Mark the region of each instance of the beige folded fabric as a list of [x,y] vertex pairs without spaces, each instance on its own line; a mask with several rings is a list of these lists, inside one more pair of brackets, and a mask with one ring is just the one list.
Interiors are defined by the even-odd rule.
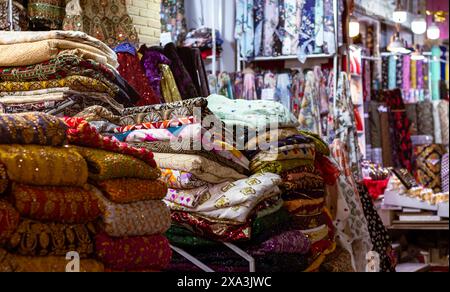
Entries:
[[201,180],[211,183],[220,183],[232,180],[237,180],[247,178],[233,169],[226,167],[200,156],[196,155],[176,154],[154,153],[154,158],[158,166],[163,169],[172,169],[191,173]]
[[79,43],[85,44],[96,48],[101,50],[104,54],[113,58],[117,61],[117,57],[113,50],[104,43],[97,39],[83,32],[77,31],[45,31],[39,32],[31,31],[27,32],[23,31],[16,31],[12,32],[6,31],[0,31],[0,45],[25,43],[34,42],[51,39],[59,39],[68,40]]
[[108,55],[99,49],[86,44],[76,42],[68,40],[58,39],[51,39],[39,41],[4,45],[0,45],[0,67],[25,66],[32,65],[44,62],[56,57],[62,52],[69,50],[67,53],[75,54],[83,58],[91,59],[103,64],[109,64],[114,67],[118,67],[118,63],[115,56]]

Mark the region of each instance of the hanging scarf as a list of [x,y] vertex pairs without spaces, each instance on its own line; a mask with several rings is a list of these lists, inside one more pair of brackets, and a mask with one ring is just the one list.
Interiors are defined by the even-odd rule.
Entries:
[[248,71],[244,73],[243,89],[243,93],[242,98],[248,100],[256,100],[257,98],[255,84],[255,73],[252,71]]
[[394,88],[402,88],[403,78],[404,71],[405,69],[403,66],[403,58],[402,56],[398,56],[396,60],[396,87]]
[[299,8],[297,4],[297,0],[284,0],[284,12],[285,16],[284,32],[285,33],[283,41],[282,50],[282,55],[294,55],[296,52],[298,44],[298,33],[297,16]]
[[397,66],[395,56],[391,56],[389,57],[388,70],[388,88],[391,89],[395,89],[397,86],[396,82],[397,74],[396,76]]
[[335,25],[334,13],[333,0],[324,0],[324,44],[323,49],[325,54],[329,54],[332,55],[336,53],[335,30],[334,23]]
[[449,145],[449,102],[445,100],[442,100],[439,105],[439,116],[441,129],[442,143],[445,145]]
[[253,0],[236,0],[236,13],[235,34],[235,38],[240,48],[240,53],[243,58],[250,58],[255,55],[254,40],[254,5]]
[[314,50],[315,42],[314,38],[315,30],[315,12],[316,0],[305,0],[305,2],[302,10],[302,14],[300,30],[298,55],[299,59],[303,64],[306,60],[307,56],[313,54]]
[[314,30],[315,46],[314,52],[315,54],[319,54],[323,52],[324,38],[324,1],[316,1],[315,6],[315,26]]
[[291,85],[292,83],[291,78],[289,73],[283,73],[277,75],[276,97],[277,100],[281,102],[290,112],[291,110]]
[[414,89],[418,88],[417,87],[417,61],[413,60],[411,60],[411,70],[410,74],[411,80],[410,78],[411,86]]
[[311,71],[307,73],[306,78],[304,96],[301,103],[299,118],[300,126],[300,130],[308,131],[317,134],[321,135],[320,120],[320,113],[318,101],[318,95],[316,87],[316,80],[313,73]]
[[403,75],[403,79],[402,84],[403,82],[403,88],[404,92],[406,95],[410,93],[409,92],[411,88],[411,57],[408,55],[403,57],[403,69],[402,67]]
[[263,45],[263,56],[274,56],[274,38],[279,21],[279,11],[278,0],[265,0],[264,13],[264,22]]
[[254,0],[254,26],[255,30],[254,35],[254,55],[257,56],[261,56],[262,54],[263,42],[263,38],[264,16],[264,4],[265,0]]

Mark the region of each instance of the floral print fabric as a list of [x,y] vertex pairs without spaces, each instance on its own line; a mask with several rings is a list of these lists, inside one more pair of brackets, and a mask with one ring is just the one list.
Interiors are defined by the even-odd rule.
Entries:
[[185,190],[195,189],[206,185],[207,183],[195,177],[193,174],[186,172],[170,169],[161,169],[162,174],[160,179],[168,185],[169,189],[182,190],[187,191]]
[[240,47],[241,56],[245,58],[250,58],[254,56],[255,49],[254,48],[254,0],[236,0],[236,16],[235,35],[235,39],[237,39]]

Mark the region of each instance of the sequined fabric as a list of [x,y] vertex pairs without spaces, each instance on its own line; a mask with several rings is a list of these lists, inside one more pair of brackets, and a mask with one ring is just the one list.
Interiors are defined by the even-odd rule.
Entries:
[[113,269],[119,271],[134,271],[143,269],[162,270],[166,268],[170,261],[172,256],[172,252],[170,248],[168,240],[164,236],[158,235],[139,237],[134,237],[116,238],[110,237],[106,234],[102,233],[96,236],[96,253],[101,261],[104,263],[107,268]]
[[14,205],[22,216],[28,218],[41,221],[46,221],[70,224],[82,224],[94,221],[100,217],[100,210],[98,205],[99,201],[95,194],[98,190],[91,186],[87,185],[83,188],[67,187],[52,187],[48,186],[44,187],[29,186],[20,184],[13,184],[11,192],[11,195],[14,200]]
[[26,219],[22,221],[10,239],[6,247],[10,252],[24,256],[65,256],[70,251],[78,252],[81,258],[85,258],[93,255],[95,251],[94,248],[94,237],[96,233],[95,226],[91,223],[84,225],[68,225],[56,223],[50,223],[46,224]]
[[15,182],[38,186],[76,186],[83,187],[87,182],[88,171],[86,162],[80,154],[72,149],[30,145],[29,146],[13,145],[8,146],[0,145],[0,162],[5,165],[9,179]]
[[6,171],[5,166],[0,163],[0,194],[2,194],[7,188],[9,183],[8,180],[7,172]]
[[104,151],[91,148],[73,147],[73,149],[79,153],[87,162],[89,169],[89,178],[96,181],[100,181],[121,178],[157,179],[160,175],[160,170],[152,167],[142,161],[127,155]]
[[97,182],[96,185],[110,201],[119,204],[124,204],[149,200],[160,200],[164,198],[167,192],[167,185],[162,181],[158,180],[154,181],[137,179],[131,179],[127,178],[125,179],[117,179]]
[[28,0],[28,14],[30,22],[33,28],[40,30],[53,30],[61,28],[64,17],[64,0]]
[[14,208],[14,207],[4,200],[0,200],[0,244],[2,244],[9,240],[15,231],[19,224],[20,215]]
[[13,114],[15,115],[4,114],[0,115],[0,138],[1,144],[32,144],[54,146],[61,146],[65,142],[67,126],[60,120],[50,115],[37,113],[25,113],[23,114]]

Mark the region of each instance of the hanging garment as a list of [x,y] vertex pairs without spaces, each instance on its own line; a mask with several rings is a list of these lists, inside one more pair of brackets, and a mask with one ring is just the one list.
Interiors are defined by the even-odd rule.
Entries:
[[256,100],[257,98],[256,87],[255,73],[254,71],[250,69],[246,69],[244,72],[243,85],[243,91],[242,98],[248,100]]
[[274,39],[279,22],[279,0],[265,0],[264,11],[264,19],[263,42],[263,56],[273,56],[275,52],[274,48],[275,40]]
[[299,7],[298,6],[298,0],[284,0],[284,35],[282,47],[282,54],[287,56],[296,54],[298,43],[298,28],[299,28],[297,16]]
[[280,56],[282,55],[283,47],[283,43],[285,36],[285,8],[284,4],[285,0],[278,0],[278,24],[275,31],[274,36],[274,51],[273,56]]
[[294,115],[298,117],[300,112],[301,105],[301,101],[304,95],[304,84],[305,82],[304,75],[301,71],[297,71],[294,75],[292,79],[291,94],[292,99],[291,102],[291,110]]
[[185,16],[185,6],[183,0],[162,0],[161,3],[161,33],[170,33],[172,42],[178,45],[183,41],[187,33],[187,26]]
[[315,47],[314,52],[315,54],[319,54],[323,52],[324,36],[324,2],[323,0],[321,1],[317,1],[316,0],[314,12],[315,10],[315,23],[314,31]]
[[273,91],[265,91],[268,92],[273,93],[273,95],[269,94],[266,97],[262,96],[262,99],[266,99],[275,100],[275,93],[277,82],[276,76],[273,72],[269,71],[267,71],[264,75],[264,90],[265,90],[269,89]]
[[208,78],[208,85],[210,89],[210,93],[213,94],[211,95],[218,94],[218,79],[216,75],[214,74],[209,74],[207,78]]
[[244,77],[242,72],[235,72],[237,73],[233,73],[232,77],[233,83],[233,89],[234,95],[236,99],[243,99],[244,81]]
[[187,70],[179,56],[175,47],[174,43],[168,43],[164,48],[164,55],[171,60],[171,64],[169,64],[173,74],[182,98],[183,100],[188,99],[199,97],[198,93],[190,76]]
[[320,112],[321,115],[328,114],[329,110],[328,97],[326,91],[326,80],[320,67],[316,66],[314,69],[315,80],[316,84],[316,90],[318,95]]
[[439,105],[439,115],[441,130],[442,144],[449,146],[449,102],[443,99]]
[[162,99],[161,85],[161,81],[162,77],[160,71],[160,65],[163,64],[168,65],[172,62],[168,58],[161,53],[155,50],[149,49],[144,46],[138,52],[143,55],[141,59],[141,64],[145,71],[146,76],[149,82],[158,98]]
[[277,75],[277,83],[275,95],[276,100],[277,100],[282,104],[290,111],[291,111],[291,77],[289,73],[283,73]]
[[118,70],[121,76],[128,81],[129,84],[134,87],[139,94],[140,95],[140,99],[136,105],[139,106],[143,106],[153,104],[157,104],[161,103],[161,99],[156,95],[153,89],[150,85],[148,80],[143,70],[138,57],[136,50],[133,55],[127,52],[119,51],[118,53],[116,50],[118,57],[118,61],[120,65],[118,68]]
[[207,79],[205,66],[202,58],[200,49],[196,48],[180,47],[177,48],[177,52],[189,74],[200,97],[206,97],[210,95]]
[[320,120],[320,114],[318,98],[318,94],[316,86],[316,81],[314,75],[311,71],[307,73],[306,78],[304,94],[301,104],[299,117],[300,129],[302,130],[311,132],[317,134],[321,135]]
[[255,28],[254,35],[254,55],[255,57],[260,56],[263,54],[263,39],[264,17],[264,10],[265,0],[254,0],[254,30]]
[[254,57],[255,53],[254,42],[255,35],[254,20],[254,5],[253,0],[236,0],[236,13],[235,34],[235,38],[239,47],[241,56],[245,59]]
[[388,89],[393,89],[397,88],[397,83],[396,85],[397,77],[397,63],[395,58],[397,57],[393,56],[390,56],[388,62]]
[[64,10],[65,0],[28,0],[28,16],[30,21],[30,25],[33,30],[57,30],[61,29],[64,18]]
[[299,40],[298,56],[300,61],[303,63],[306,61],[307,56],[313,54],[315,45],[315,39],[314,41],[315,33],[315,12],[316,0],[305,0],[302,12]]
[[112,48],[124,42],[129,42],[135,44],[139,43],[138,35],[131,18],[127,12],[126,1],[122,0],[96,1],[82,0],[70,0],[66,6],[66,16],[64,20],[64,30],[69,30],[82,31],[102,41]]
[[264,74],[260,73],[257,73],[255,78],[255,82],[257,95],[257,99],[261,99],[262,97],[262,91],[264,88]]
[[[24,31],[28,30],[28,25],[27,12],[23,5],[16,1],[13,1],[13,31]],[[3,30],[7,31],[10,30],[10,25],[8,19],[8,0],[0,0],[0,31]]]
[[169,66],[165,64],[160,64],[160,70],[162,75],[161,82],[161,89],[162,97],[165,103],[170,103],[175,102],[183,100],[182,99],[174,78]]
[[384,167],[394,167],[392,152],[393,154],[392,147],[391,134],[390,119],[388,110],[385,103],[380,110],[380,116],[381,134],[382,156],[382,162]]
[[417,135],[418,130],[417,127],[417,119],[418,121],[417,112],[417,105],[416,103],[413,103],[409,104],[405,104],[406,110],[406,114],[410,123],[411,127],[410,128],[411,135]]
[[324,0],[324,35],[323,52],[326,54],[332,55],[336,53],[335,28],[334,9],[333,4],[333,0]]

